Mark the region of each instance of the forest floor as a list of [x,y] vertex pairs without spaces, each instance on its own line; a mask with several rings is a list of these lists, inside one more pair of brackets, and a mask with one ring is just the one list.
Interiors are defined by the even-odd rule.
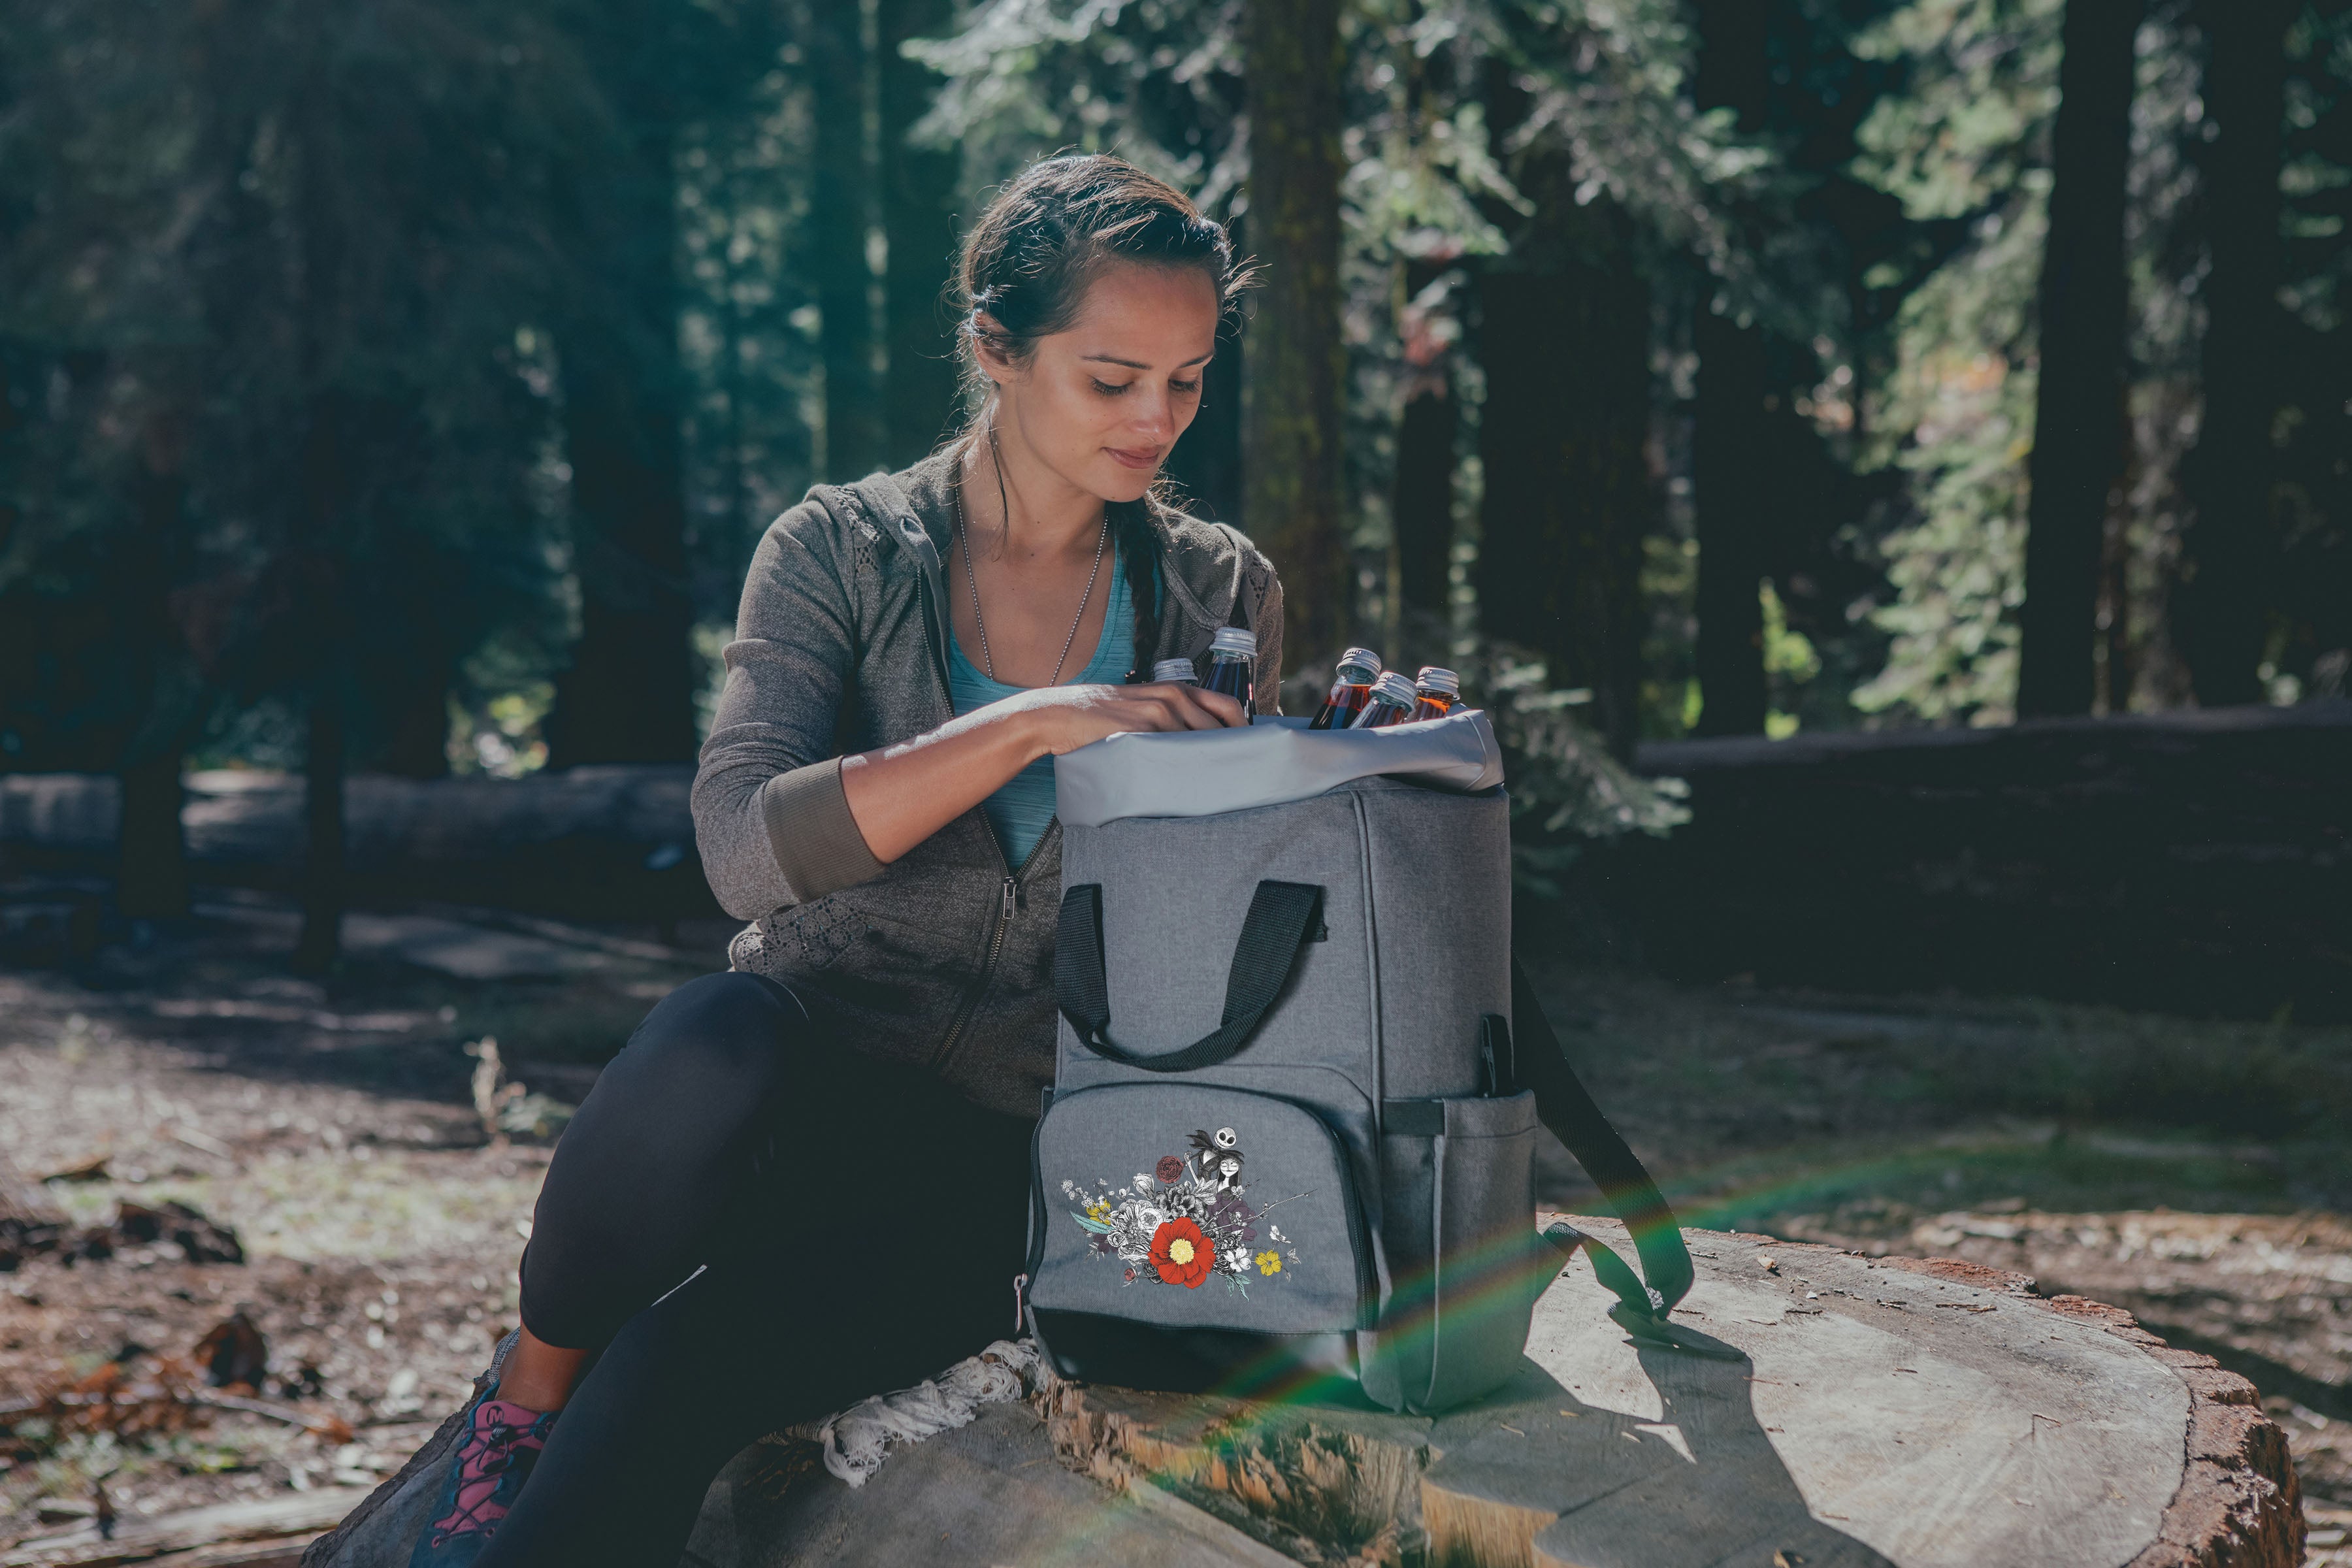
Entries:
[[[0,1544],[83,1521],[99,1498],[125,1518],[319,1488],[363,1486],[392,1471],[465,1393],[515,1314],[513,1268],[560,1121],[652,1002],[685,978],[719,965],[726,928],[688,926],[667,952],[638,931],[568,930],[445,910],[353,917],[346,963],[323,984],[289,977],[292,912],[258,894],[210,894],[201,921],[136,949],[111,946],[73,971],[0,965],[0,1152],[77,1226],[106,1226],[126,1205],[184,1204],[237,1235],[244,1263],[188,1263],[174,1244],[121,1238],[107,1258],[33,1257],[0,1278],[0,1412],[123,1367],[125,1384],[157,1394],[143,1432],[117,1436],[18,1415],[0,1475]],[[1983,998],[1847,996],[1675,984],[1633,972],[1558,963],[1537,972],[1550,1013],[1591,1089],[1665,1184],[1685,1221],[1896,1253],[1967,1257],[2126,1308],[2171,1342],[2207,1352],[2252,1380],[2294,1442],[2313,1530],[2311,1562],[2351,1563],[2352,1487],[2352,1029],[2218,1023]],[[173,1397],[173,1365],[237,1311],[261,1334],[254,1412]],[[528,1086],[480,1113],[471,1042],[495,1037],[507,1079]],[[1562,1154],[1543,1168],[1546,1202],[1590,1210],[1592,1191]]]

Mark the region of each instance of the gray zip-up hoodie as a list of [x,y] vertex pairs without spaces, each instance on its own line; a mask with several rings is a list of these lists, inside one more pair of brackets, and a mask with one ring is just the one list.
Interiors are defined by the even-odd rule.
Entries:
[[[848,1024],[846,1045],[893,1060],[929,1065],[976,1104],[1033,1117],[1053,1073],[1052,958],[1061,868],[1060,825],[1051,826],[1024,865],[1010,867],[982,811],[975,807],[887,867],[872,855],[846,806],[840,758],[922,733],[954,717],[947,686],[948,604],[941,569],[952,531],[954,458],[942,453],[890,479],[819,488],[772,524],[755,553],[725,659],[729,674],[691,794],[698,844],[709,883],[729,913],[752,921],[730,944],[730,965],[817,994]],[[1220,626],[1249,626],[1258,637],[1257,710],[1277,712],[1283,595],[1269,563],[1235,530],[1138,502],[1117,516],[1125,538],[1148,537],[1158,556],[1159,635],[1141,668],[1160,658],[1201,658]]]

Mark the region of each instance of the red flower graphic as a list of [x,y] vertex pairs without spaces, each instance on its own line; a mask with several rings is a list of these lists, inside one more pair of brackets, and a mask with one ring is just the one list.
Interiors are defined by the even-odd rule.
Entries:
[[1165,1155],[1159,1160],[1155,1168],[1156,1176],[1162,1184],[1172,1184],[1180,1180],[1186,1173],[1187,1168],[1184,1161],[1173,1155]]
[[1195,1221],[1179,1216],[1161,1224],[1154,1234],[1150,1249],[1150,1260],[1163,1282],[1198,1289],[1214,1266],[1214,1249]]

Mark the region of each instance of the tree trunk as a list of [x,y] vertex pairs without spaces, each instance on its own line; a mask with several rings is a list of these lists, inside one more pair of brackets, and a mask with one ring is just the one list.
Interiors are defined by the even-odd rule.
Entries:
[[884,446],[880,381],[877,372],[876,279],[866,247],[876,223],[873,169],[868,154],[872,65],[863,34],[863,6],[836,0],[812,0],[805,35],[814,129],[810,210],[806,220],[804,271],[811,279],[821,318],[820,353],[824,380],[824,432],[817,470],[826,479],[845,483],[863,477],[882,464]]
[[1292,667],[1336,656],[1351,616],[1342,514],[1344,477],[1341,450],[1346,353],[1341,334],[1340,207],[1343,51],[1338,0],[1251,0],[1244,5],[1244,56],[1251,153],[1248,190],[1251,235],[1269,267],[1247,345],[1248,387],[1244,418],[1244,523],[1280,573],[1286,593],[1286,649]]
[[1538,204],[1539,232],[1518,247],[1523,269],[1490,269],[1481,279],[1481,353],[1487,381],[1479,432],[1485,482],[1476,579],[1482,626],[1491,635],[1533,647],[1547,657],[1552,686],[1591,688],[1596,721],[1615,754],[1627,758],[1638,735],[1642,640],[1645,610],[1640,591],[1641,552],[1659,510],[1645,452],[1649,413],[1650,291],[1632,249],[1629,216],[1605,197],[1577,206],[1566,154],[1548,151],[1532,159],[1519,184]]
[[[394,696],[398,705],[389,716],[388,731],[374,765],[381,771],[404,777],[428,780],[448,774],[448,700],[453,674],[448,658],[438,647],[415,646],[410,656],[414,661],[413,679]],[[425,640],[412,630],[411,639],[421,646]]]
[[344,827],[344,694],[339,659],[319,676],[311,691],[306,730],[305,774],[305,851],[300,893],[302,924],[292,963],[298,973],[321,974],[332,968],[340,952],[340,924],[345,902],[346,844]]
[[[1392,516],[1400,602],[1403,610],[1444,616],[1449,606],[1449,577],[1454,535],[1453,504],[1460,414],[1454,385],[1453,349],[1440,345],[1434,334],[1424,328],[1406,342],[1406,395],[1399,427]],[[1412,262],[1405,268],[1404,286],[1409,302],[1439,280],[1453,264]]]
[[611,25],[591,42],[592,66],[624,121],[624,142],[610,159],[585,163],[568,195],[570,236],[585,280],[559,331],[572,499],[574,568],[581,596],[581,629],[571,668],[559,677],[547,730],[551,764],[685,760],[696,748],[680,419],[684,378],[677,353],[678,287],[675,268],[674,104],[657,63],[666,55],[664,5],[647,3],[627,8],[637,26]]
[[908,39],[945,36],[954,29],[952,0],[881,0],[878,27],[881,183],[887,260],[885,291],[887,355],[887,437],[883,461],[895,468],[910,464],[931,450],[952,422],[958,407],[956,343],[942,313],[942,289],[953,268],[958,242],[956,212],[961,162],[957,153],[912,148],[906,134],[929,108],[940,78],[900,52]]
[[2203,417],[2186,476],[2197,515],[2185,542],[2195,574],[2181,591],[2175,621],[2195,694],[2203,706],[2260,702],[2265,694],[2258,673],[2266,638],[2265,576],[2274,552],[2271,495],[2274,468],[2271,433],[2277,405],[2281,314],[2275,299],[2282,274],[2280,178],[2285,71],[2284,31],[2294,8],[2284,0],[2234,0],[2200,5],[2198,17],[2209,42],[2201,91],[2208,119],[2219,133],[2201,160],[2210,271],[2202,293],[2209,311],[2202,349]]
[[1760,593],[1768,512],[1776,501],[1768,476],[1773,467],[1764,401],[1769,391],[1768,350],[1762,331],[1702,308],[1694,327],[1697,366],[1692,460],[1696,538],[1698,542],[1696,664],[1702,701],[1696,732],[1704,735],[1761,734],[1768,707]]
[[[1220,331],[1194,420],[1170,455],[1163,470],[1181,489],[1185,506],[1198,516],[1236,524],[1243,515],[1244,345],[1237,331]],[[1240,224],[1233,226],[1235,248],[1241,250]]]
[[296,628],[314,654],[305,731],[306,844],[300,890],[302,922],[291,964],[299,973],[324,974],[337,961],[345,891],[343,801],[346,645],[345,580],[340,553],[357,487],[352,465],[362,449],[350,399],[341,385],[347,241],[333,107],[324,44],[313,37],[311,78],[297,112],[301,185],[297,205],[301,274],[299,323],[306,424],[299,447],[293,534],[286,569],[299,595]]
[[2021,718],[2088,713],[2094,700],[2095,620],[2105,523],[2126,458],[2125,353],[2128,294],[2124,225],[2136,37],[2145,0],[2068,0],[2062,33],[2061,98],[2053,136],[2053,180],[2039,296],[2039,381],[2030,479],[2029,523],[2017,710]]
[[141,459],[132,500],[139,546],[131,554],[131,578],[123,584],[128,633],[135,645],[135,666],[145,689],[145,712],[127,745],[118,773],[121,798],[115,899],[121,914],[133,920],[185,918],[191,908],[189,874],[182,821],[182,766],[191,731],[200,715],[190,687],[194,678],[171,614],[169,595],[188,557],[184,512],[186,491],[184,420],[177,408],[165,406],[150,416],[141,442]]
[[[1770,355],[1760,327],[1738,325],[1702,300],[1693,331],[1697,359],[1692,452],[1695,526],[1697,548],[1696,666],[1703,702],[1696,730],[1702,735],[1761,734],[1768,708],[1759,585],[1766,570],[1767,511],[1781,500],[1766,477],[1772,462],[1766,399],[1771,395]],[[1699,47],[1692,87],[1700,109],[1731,108],[1740,132],[1754,134],[1766,125],[1770,90],[1768,8],[1753,0],[1700,0],[1696,9]]]

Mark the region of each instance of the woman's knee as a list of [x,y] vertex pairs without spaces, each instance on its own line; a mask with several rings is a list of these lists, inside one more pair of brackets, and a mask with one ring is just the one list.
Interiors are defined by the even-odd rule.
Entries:
[[792,993],[775,982],[737,972],[705,975],[677,987],[655,1006],[633,1035],[615,1068],[626,1062],[629,1076],[654,1072],[666,1083],[694,1082],[725,1093],[757,1099],[773,1083],[782,1064],[803,1046],[812,1022],[807,1009]]

